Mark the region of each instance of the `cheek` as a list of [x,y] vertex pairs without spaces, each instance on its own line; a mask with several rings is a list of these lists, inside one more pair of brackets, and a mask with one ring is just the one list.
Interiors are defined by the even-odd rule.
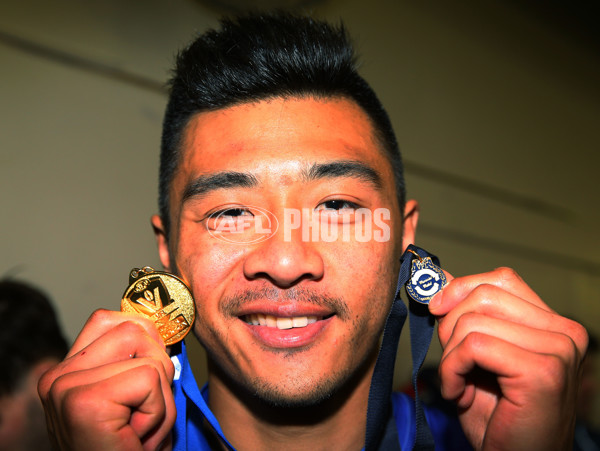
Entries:
[[331,256],[330,271],[335,272],[334,279],[338,280],[336,290],[344,290],[341,294],[349,303],[355,317],[367,318],[371,325],[382,323],[393,299],[394,295],[399,264],[395,255],[394,246],[389,243],[353,243],[340,249]]
[[395,284],[395,280],[393,280],[399,269],[399,262],[397,256],[397,250],[391,242],[380,243],[372,241],[365,243],[345,243],[337,248],[331,255],[330,262],[330,267],[332,270],[339,271],[344,274],[352,281],[353,285],[368,287]]
[[191,286],[199,312],[217,304],[225,289],[235,281],[236,268],[240,266],[246,252],[243,246],[221,242],[211,237],[199,239],[192,237],[188,239],[183,239],[179,241],[176,263],[179,270]]

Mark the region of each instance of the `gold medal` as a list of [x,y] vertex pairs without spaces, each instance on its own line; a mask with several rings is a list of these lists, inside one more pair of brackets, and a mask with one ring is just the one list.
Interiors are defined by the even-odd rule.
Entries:
[[121,301],[121,312],[140,314],[148,318],[154,322],[164,342],[168,346],[181,341],[191,329],[195,316],[195,304],[189,288],[181,279],[174,275],[166,272],[156,271],[148,266],[142,268],[135,268],[130,272],[129,285],[125,292]]

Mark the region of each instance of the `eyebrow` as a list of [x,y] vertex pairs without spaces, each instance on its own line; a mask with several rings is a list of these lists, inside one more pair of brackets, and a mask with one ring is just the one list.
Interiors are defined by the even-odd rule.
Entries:
[[380,189],[382,185],[381,177],[378,172],[369,166],[362,162],[353,160],[341,160],[327,163],[318,163],[312,164],[304,174],[305,178],[309,181],[327,178],[335,178],[342,177],[358,179],[373,185],[375,188]]
[[253,174],[233,171],[226,171],[208,175],[201,175],[188,184],[184,191],[182,199],[184,201],[193,197],[200,197],[204,196],[210,192],[220,189],[235,188],[250,188],[258,185],[258,179]]
[[[353,160],[341,160],[339,161],[320,163],[314,163],[302,171],[302,176],[305,181],[312,181],[321,179],[336,178],[355,178],[373,185],[375,188],[380,189],[382,185],[381,178],[378,172],[369,166],[361,162]],[[183,202],[194,197],[202,197],[213,191],[221,189],[244,188],[250,188],[258,186],[259,180],[254,174],[246,172],[226,171],[208,175],[201,175],[188,184],[185,189],[182,198]]]

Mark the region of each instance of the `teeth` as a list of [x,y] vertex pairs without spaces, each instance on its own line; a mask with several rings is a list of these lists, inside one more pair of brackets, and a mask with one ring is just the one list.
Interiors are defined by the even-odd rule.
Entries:
[[314,323],[322,318],[315,316],[284,317],[276,317],[272,315],[266,315],[258,313],[260,314],[255,314],[247,315],[243,318],[248,324],[264,326],[273,328],[277,328],[282,330],[294,328],[305,327],[310,324]]
[[293,326],[293,322],[292,318],[277,318],[277,328],[280,329],[291,329]]
[[308,321],[307,317],[295,317],[291,319],[293,327],[303,327],[307,326],[308,322]]

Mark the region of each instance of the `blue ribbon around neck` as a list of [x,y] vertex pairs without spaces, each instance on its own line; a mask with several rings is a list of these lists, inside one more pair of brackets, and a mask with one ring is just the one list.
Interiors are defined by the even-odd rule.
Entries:
[[365,443],[365,451],[387,450],[400,450],[397,434],[387,432],[391,416],[391,396],[395,361],[400,334],[407,316],[410,315],[409,323],[413,366],[412,381],[415,397],[416,433],[413,450],[435,450],[434,441],[425,417],[422,405],[418,394],[417,379],[430,345],[436,319],[428,311],[427,305],[420,304],[409,298],[408,310],[401,298],[401,290],[410,278],[413,259],[430,257],[435,265],[440,266],[439,258],[416,246],[409,245],[400,259],[401,263],[394,300],[386,321],[380,349],[373,375],[369,394]]

